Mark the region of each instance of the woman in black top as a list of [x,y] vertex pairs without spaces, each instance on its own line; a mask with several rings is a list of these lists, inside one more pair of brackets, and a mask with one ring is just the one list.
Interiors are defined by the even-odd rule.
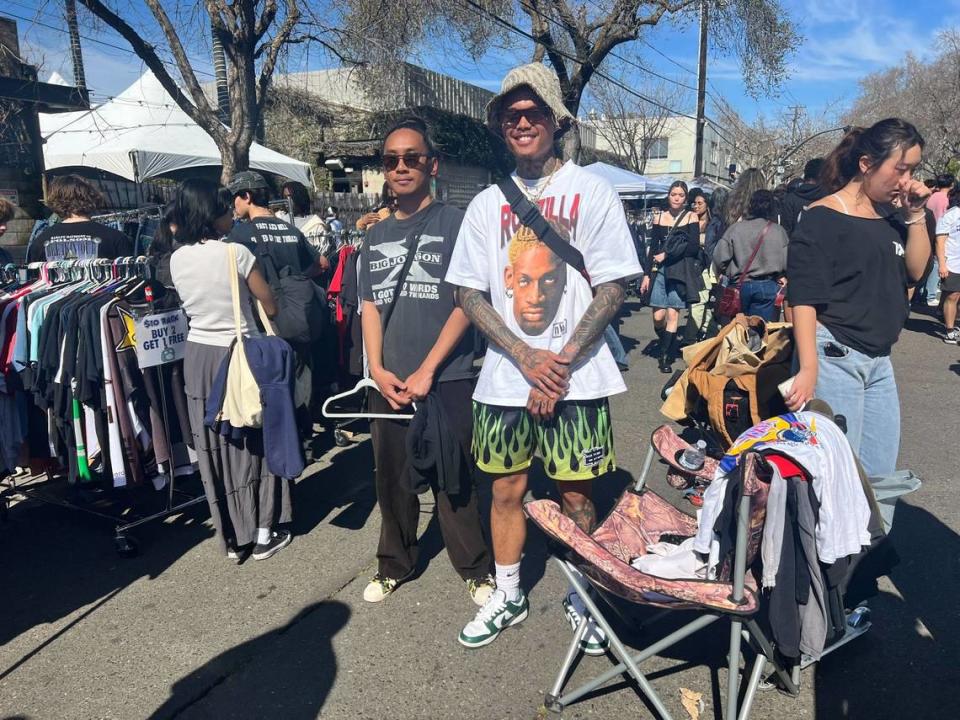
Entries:
[[[900,431],[900,410],[890,354],[908,315],[907,294],[908,277],[916,281],[922,276],[931,252],[923,210],[931,191],[911,176],[921,161],[924,141],[914,126],[900,119],[886,119],[868,128],[854,128],[825,161],[820,181],[830,195],[812,205],[800,219],[790,243],[787,272],[789,297],[793,312],[799,370],[786,397],[789,408],[798,410],[815,396],[829,402],[834,412],[846,417],[848,438],[869,476],[883,476],[895,471]],[[893,200],[899,200],[900,209],[893,208]]]
[[659,369],[664,373],[669,373],[672,369],[680,311],[685,307],[699,300],[699,293],[703,288],[699,258],[700,254],[699,219],[697,214],[686,209],[688,190],[685,182],[675,181],[670,188],[668,198],[668,211],[656,214],[651,234],[650,253],[651,265],[648,269],[653,276],[650,304],[653,309],[654,328],[660,343]]

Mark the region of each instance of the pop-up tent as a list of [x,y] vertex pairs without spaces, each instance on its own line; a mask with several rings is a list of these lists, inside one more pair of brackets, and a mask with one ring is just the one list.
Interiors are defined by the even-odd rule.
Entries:
[[635,197],[665,195],[669,188],[669,183],[664,183],[661,179],[648,177],[601,162],[595,162],[583,168],[602,177],[612,184],[621,197],[628,198]]
[[[45,142],[43,149],[46,170],[66,167],[89,167],[106,171],[135,182],[190,168],[222,165],[220,152],[210,136],[180,109],[152,73],[148,71],[118,96],[88,111],[56,114],[40,114],[41,133]],[[309,165],[254,143],[250,149],[250,168],[296,180],[308,187],[313,187],[312,173]]]

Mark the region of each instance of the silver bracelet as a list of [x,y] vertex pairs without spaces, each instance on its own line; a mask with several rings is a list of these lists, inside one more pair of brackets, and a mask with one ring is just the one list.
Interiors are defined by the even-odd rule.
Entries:
[[921,216],[915,219],[907,221],[903,221],[905,225],[913,225],[926,220],[925,215],[921,215]]

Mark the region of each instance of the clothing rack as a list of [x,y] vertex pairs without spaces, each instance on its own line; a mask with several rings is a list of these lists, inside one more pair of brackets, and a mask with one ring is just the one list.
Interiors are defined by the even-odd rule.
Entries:
[[125,210],[119,210],[93,216],[90,217],[91,220],[102,223],[121,220],[126,220],[144,217],[161,217],[163,206],[156,204],[142,206],[138,208]]
[[[49,467],[42,472],[45,480],[37,484],[37,477],[16,473],[0,478],[0,518],[6,520],[11,499],[17,496],[102,518],[113,523],[115,527],[114,543],[117,553],[125,557],[132,557],[138,553],[138,544],[129,531],[144,524],[169,517],[206,500],[205,494],[193,495],[176,487],[177,477],[167,404],[167,393],[163,373],[158,372],[158,381],[162,410],[162,422],[168,447],[165,507],[148,515],[114,514],[104,509],[109,494],[103,487],[87,489],[78,484],[73,494],[77,499],[70,499],[46,490],[56,481]],[[66,282],[81,280],[101,281],[126,278],[149,278],[151,261],[144,256],[113,259],[67,260],[31,263],[17,268],[20,285],[40,279],[53,286]],[[151,293],[147,293],[148,315],[156,311]],[[5,288],[0,284],[0,293]]]

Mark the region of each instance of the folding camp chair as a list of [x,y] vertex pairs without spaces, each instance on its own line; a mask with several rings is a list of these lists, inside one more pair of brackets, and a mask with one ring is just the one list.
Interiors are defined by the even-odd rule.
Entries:
[[[656,711],[665,720],[672,717],[638,664],[721,619],[730,619],[730,637],[727,693],[724,716],[728,719],[749,717],[755,694],[769,662],[787,693],[797,695],[798,687],[790,672],[777,661],[772,645],[754,618],[760,606],[756,584],[747,571],[757,554],[761,542],[769,484],[761,477],[762,457],[749,451],[740,459],[740,491],[737,501],[737,529],[733,562],[721,562],[717,580],[663,579],[637,570],[629,563],[665,535],[692,537],[697,531],[697,520],[678,510],[643,484],[653,456],[649,453],[636,486],[627,489],[602,524],[590,536],[578,528],[553,500],[536,500],[525,504],[525,514],[543,530],[554,545],[563,546],[562,555],[554,551],[553,558],[580,595],[589,614],[606,633],[617,665],[576,689],[562,694],[569,672],[580,653],[579,644],[589,625],[581,622],[565,656],[554,685],[545,697],[545,708],[556,713],[624,672],[635,680]],[[588,585],[630,602],[673,610],[697,610],[703,615],[632,656],[590,594]],[[743,636],[752,639],[757,655],[745,692],[743,705],[738,716],[739,663]]]

